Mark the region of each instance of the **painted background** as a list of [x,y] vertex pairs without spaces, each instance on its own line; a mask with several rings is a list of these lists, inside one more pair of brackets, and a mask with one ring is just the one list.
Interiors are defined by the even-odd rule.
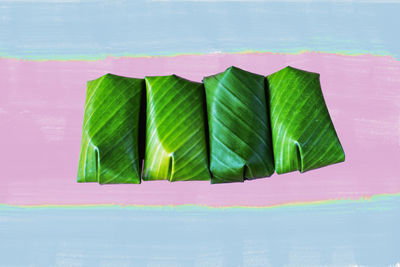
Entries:
[[[0,1],[0,266],[355,266],[400,266],[400,260],[400,80],[400,38],[398,33],[400,6],[398,2],[323,1],[318,3],[306,1],[74,1],[53,0],[30,1]],[[323,93],[333,121],[346,154],[346,162],[302,174],[291,173],[243,183],[212,185],[208,182],[144,182],[140,185],[117,185],[77,184],[76,180],[85,97],[85,82],[109,72],[134,77],[175,74],[200,82],[202,77],[222,71],[232,65],[264,75],[272,73],[288,65],[320,73]]]

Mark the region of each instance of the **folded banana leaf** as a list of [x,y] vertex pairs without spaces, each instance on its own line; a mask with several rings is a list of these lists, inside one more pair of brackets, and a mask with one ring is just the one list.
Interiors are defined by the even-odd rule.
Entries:
[[208,168],[208,158],[205,126],[206,118],[204,100],[204,89],[203,84],[189,81],[175,75],[161,76],[146,77],[147,114],[146,129],[146,149],[143,176],[143,180],[160,180],[167,179],[170,181],[193,180],[210,180],[210,174]]
[[254,74],[235,67],[230,67],[224,72],[209,77],[205,77],[203,81],[205,86],[209,129],[210,155],[210,168],[212,175],[211,183],[241,182],[245,179],[252,179],[270,176],[274,171],[272,147],[271,140],[270,125],[266,100],[265,87],[265,76]]
[[279,174],[298,170],[302,172],[332,164],[344,161],[345,155],[333,125],[321,91],[319,78],[319,74],[305,71],[291,67],[287,67],[267,77],[268,85],[273,146],[276,172]]
[[140,183],[141,165],[142,157],[139,153],[139,130],[141,103],[145,95],[145,86],[144,79],[138,79],[119,76],[110,74],[107,74],[97,79],[87,82],[87,90],[80,157],[77,182],[97,182],[101,184],[114,183]]

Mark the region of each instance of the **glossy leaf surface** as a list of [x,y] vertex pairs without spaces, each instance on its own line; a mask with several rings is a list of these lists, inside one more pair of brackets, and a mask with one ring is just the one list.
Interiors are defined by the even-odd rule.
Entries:
[[212,183],[239,182],[245,179],[252,179],[270,176],[274,171],[270,127],[265,91],[265,77],[257,74],[251,73],[235,67],[230,67],[224,72],[204,78],[204,83],[206,91],[206,96],[209,130],[210,154],[210,169],[213,175]]
[[298,170],[302,172],[332,164],[344,161],[345,155],[333,125],[321,91],[319,78],[319,74],[301,70],[290,67],[287,67],[267,77],[268,83],[271,123],[273,144],[276,172],[279,174]]
[[203,84],[189,81],[174,75],[166,76],[146,77],[147,114],[146,137],[146,148],[143,180],[157,180],[168,179],[169,181],[190,180],[210,180],[210,175],[208,165],[207,147],[205,125],[206,121],[204,101],[204,89]]
[[140,183],[141,163],[142,160],[139,155],[139,123],[141,100],[144,95],[145,85],[144,80],[119,76],[110,74],[107,74],[97,79],[87,82],[87,89],[80,158],[79,162],[78,177],[78,182],[99,182],[100,184],[113,183]]

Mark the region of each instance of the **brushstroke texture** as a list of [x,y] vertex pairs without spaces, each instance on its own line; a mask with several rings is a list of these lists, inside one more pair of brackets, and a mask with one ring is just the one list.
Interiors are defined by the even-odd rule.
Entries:
[[329,204],[306,206],[284,207],[269,209],[211,209],[204,207],[167,207],[151,208],[129,207],[72,207],[67,209],[57,208],[27,208],[0,206],[0,236],[1,266],[154,266],[337,266],[386,266],[393,265],[400,261],[398,250],[400,210],[400,196],[390,196],[362,202],[349,201]]
[[[172,204],[194,204],[214,206],[242,205],[247,206],[260,206],[291,202],[346,198],[356,198],[382,193],[400,193],[400,181],[398,177],[398,166],[400,151],[400,107],[400,62],[390,57],[360,56],[342,56],[320,53],[307,53],[296,55],[261,53],[228,55],[224,54],[150,58],[109,58],[97,61],[45,61],[41,62],[6,59],[0,59],[0,89],[0,124],[2,128],[0,142],[0,155],[2,164],[2,178],[0,182],[0,203],[17,204],[87,204],[101,203],[161,205]],[[77,184],[75,180],[79,156],[86,82],[110,72],[132,77],[143,77],[147,75],[167,75],[173,73],[198,82],[205,76],[220,72],[232,65],[263,75],[272,73],[288,65],[320,73],[321,85],[326,103],[342,144],[346,149],[346,162],[303,174],[293,173],[237,184],[211,185],[207,182],[171,183],[161,181],[136,185],[115,185]]]
[[124,1],[116,3],[104,0],[92,0],[79,2],[41,1],[0,1],[0,56],[43,59],[60,58],[97,58],[110,54],[115,56],[130,55],[167,55],[179,53],[207,53],[216,51],[233,52],[246,50],[280,52],[297,52],[302,50],[353,53],[389,54],[400,58],[400,39],[396,22],[400,11],[400,3],[385,3],[342,1],[307,2],[251,1],[226,2],[208,1],[169,2],[141,1]]
[[[159,205],[188,203],[213,206],[267,206],[282,203],[351,198],[380,193],[400,193],[398,165],[400,157],[400,61],[400,44],[397,24],[400,4],[352,1],[300,2],[257,1],[219,2],[214,1],[174,2],[85,0],[0,1],[0,68],[0,203],[31,205],[101,203]],[[171,183],[164,181],[134,185],[117,185],[77,184],[75,178],[79,152],[85,91],[85,82],[110,72],[133,77],[176,74],[196,81],[223,70],[232,65],[263,75],[272,73],[288,65],[320,73],[322,90],[333,121],[346,152],[346,163],[303,174],[291,173],[263,180],[248,181],[242,184],[212,185],[207,182]],[[398,249],[400,202],[398,196],[380,201],[340,203],[329,205],[267,209],[224,209],[192,208],[181,211],[177,208],[161,207],[139,208],[19,208],[0,205],[0,266],[128,266],[132,265],[265,266],[346,266],[350,265],[381,266],[400,264]],[[235,52],[248,50],[275,52],[323,51],[348,54],[363,53],[394,56],[345,56],[323,53],[304,53],[296,55],[263,53],[223,54],[153,58],[111,58],[106,55],[170,55],[186,53]],[[21,61],[13,58],[56,59],[103,59],[95,61]]]

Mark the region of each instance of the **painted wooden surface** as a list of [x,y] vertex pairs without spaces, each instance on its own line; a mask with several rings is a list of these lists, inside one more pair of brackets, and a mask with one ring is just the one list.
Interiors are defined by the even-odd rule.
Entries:
[[[384,3],[368,2],[244,1],[62,1],[41,0],[36,3],[29,1],[1,1],[0,7],[0,266],[306,266],[386,266],[400,264],[400,251],[396,245],[400,239],[398,224],[400,217],[400,177],[398,169],[400,161],[400,39],[397,33],[400,4],[393,1]],[[76,180],[82,125],[86,81],[109,72],[134,77],[175,74],[195,81],[224,70],[231,64],[266,76],[288,65],[320,73],[323,93],[333,121],[346,154],[346,162],[302,174],[292,173],[243,183],[212,185],[208,182],[144,182],[140,185],[117,185],[77,184]]]

